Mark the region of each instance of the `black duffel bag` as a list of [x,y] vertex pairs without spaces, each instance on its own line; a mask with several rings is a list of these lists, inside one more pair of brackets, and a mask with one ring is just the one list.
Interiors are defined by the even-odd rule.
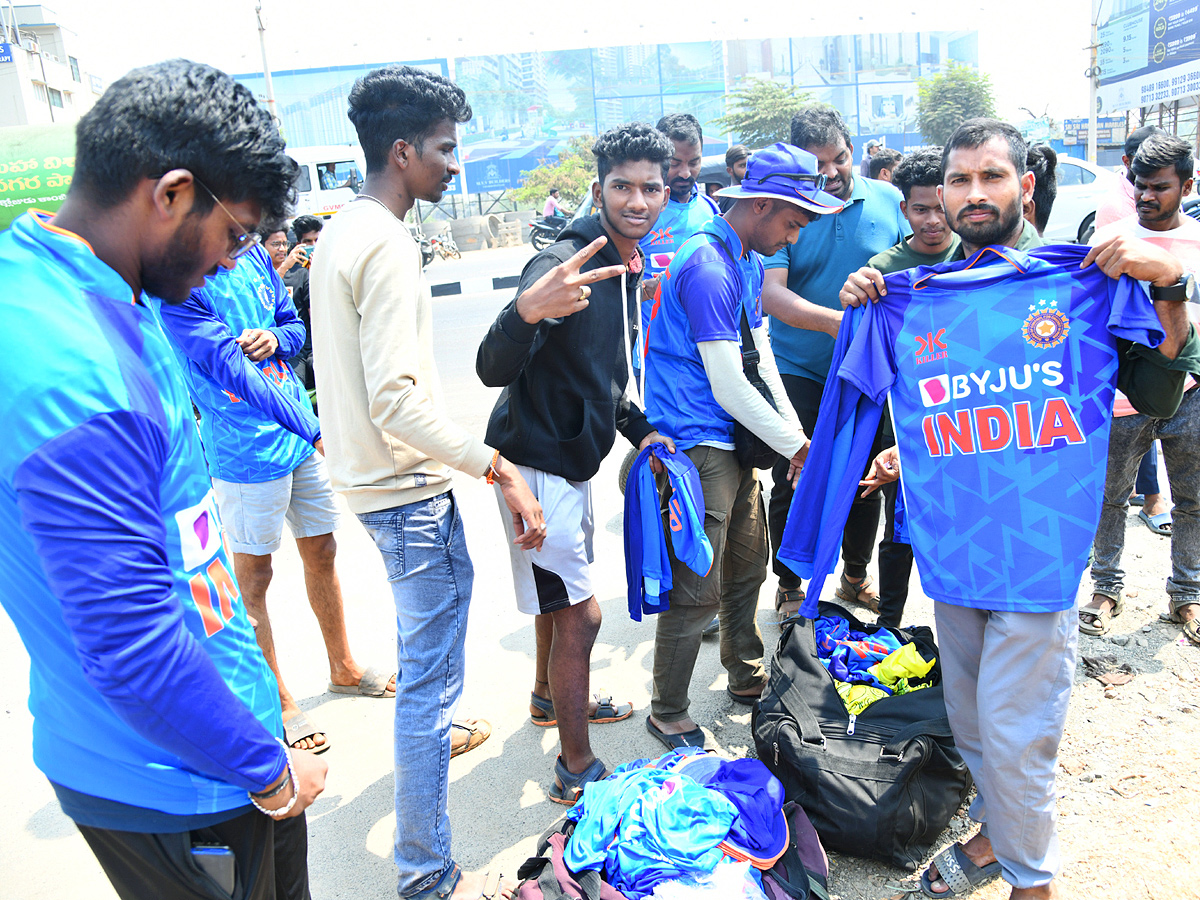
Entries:
[[[813,622],[794,618],[785,626],[776,651],[768,684],[754,713],[752,728],[759,757],[783,784],[787,799],[797,801],[806,811],[826,848],[914,871],[964,801],[973,783],[951,736],[941,683],[940,658],[926,679],[931,686],[908,693],[884,697],[852,717],[834,686],[834,680],[818,658]],[[888,629],[904,643],[914,642],[925,659],[937,658],[938,652],[930,627],[918,626],[905,630]],[[845,617],[852,630],[873,634],[884,626],[865,625],[838,605],[822,602],[818,614]]]

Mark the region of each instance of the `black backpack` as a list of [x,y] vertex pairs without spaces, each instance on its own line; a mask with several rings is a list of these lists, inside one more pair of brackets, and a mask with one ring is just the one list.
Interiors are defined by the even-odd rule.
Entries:
[[[776,651],[768,684],[753,715],[752,728],[759,757],[783,784],[787,799],[800,802],[827,848],[914,871],[964,801],[973,783],[953,740],[946,715],[939,659],[927,678],[930,687],[877,700],[858,715],[852,717],[835,689],[833,678],[818,659],[813,621],[795,618],[786,623]],[[939,657],[930,627],[916,626],[906,630],[888,629],[904,643],[914,642],[925,659]],[[820,603],[819,614],[847,618],[852,630],[873,634],[884,626],[865,625],[837,604]]]

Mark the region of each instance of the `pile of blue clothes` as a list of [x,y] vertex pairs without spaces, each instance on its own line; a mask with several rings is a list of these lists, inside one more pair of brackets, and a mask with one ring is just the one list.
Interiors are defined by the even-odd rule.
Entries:
[[659,883],[683,878],[700,879],[725,859],[752,863],[752,871],[769,869],[788,847],[788,826],[782,811],[784,792],[781,784],[760,761],[752,759],[724,759],[697,747],[676,749],[655,760],[641,759],[617,768],[608,779],[588,784],[582,797],[567,815],[577,823],[563,858],[571,871],[599,870],[607,881],[632,900],[648,897]]

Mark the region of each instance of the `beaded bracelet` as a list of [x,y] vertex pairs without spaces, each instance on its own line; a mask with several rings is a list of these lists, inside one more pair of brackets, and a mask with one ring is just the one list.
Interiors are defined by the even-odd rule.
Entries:
[[[294,785],[293,795],[285,806],[274,810],[269,810],[261,805],[252,793],[248,795],[253,806],[267,816],[277,819],[286,816],[293,808],[298,797],[299,789],[299,784],[294,771],[291,749],[280,739],[280,744],[284,747],[288,777],[284,784],[290,783]],[[277,793],[274,789],[270,795]]]

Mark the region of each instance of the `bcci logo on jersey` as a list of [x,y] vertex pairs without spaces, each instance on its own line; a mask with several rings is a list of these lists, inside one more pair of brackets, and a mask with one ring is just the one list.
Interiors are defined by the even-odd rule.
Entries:
[[1029,307],[1030,311],[1022,327],[1022,334],[1026,342],[1039,349],[1049,349],[1059,344],[1068,336],[1070,327],[1068,317],[1056,308],[1056,301],[1039,300],[1037,304]]

